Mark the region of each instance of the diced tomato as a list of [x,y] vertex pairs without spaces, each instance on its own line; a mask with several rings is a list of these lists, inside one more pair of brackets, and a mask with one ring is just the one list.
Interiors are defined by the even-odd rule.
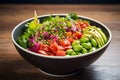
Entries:
[[59,48],[58,44],[54,41],[53,44],[50,44],[49,48],[52,53],[56,53],[57,50],[58,52]]
[[45,44],[40,44],[39,50],[47,51],[48,53],[49,50],[49,46]]
[[89,24],[86,22],[82,23],[84,24],[80,24],[81,28],[85,28],[88,27]]
[[71,45],[74,40],[72,37],[70,37],[66,39],[71,43]]
[[66,54],[66,52],[64,51],[57,51],[56,54],[56,56],[65,56]]
[[39,50],[43,50],[44,48],[44,44],[40,44]]
[[77,20],[76,22],[76,26],[80,28],[81,30],[81,24],[83,24],[83,21],[81,20]]
[[75,32],[74,32],[72,36],[74,40],[77,40],[78,39]]
[[80,39],[82,35],[82,33],[78,31],[75,32],[75,33],[78,39]]
[[66,32],[67,37],[70,37],[72,34],[72,32]]
[[48,43],[51,44],[53,43],[53,40],[47,40]]
[[82,29],[88,27],[89,25],[90,24],[86,21],[82,22],[84,21],[78,20],[77,19],[76,24],[77,26]]
[[65,47],[59,45],[59,50],[65,50]]
[[69,46],[71,44],[66,38],[65,40],[61,40],[59,44],[62,46]]
[[44,49],[43,50],[47,52],[49,51],[49,46],[48,45],[44,45]]
[[78,40],[77,36],[74,36],[74,39],[77,40]]
[[72,48],[71,44],[70,46],[67,46],[63,48],[66,50],[67,50]]
[[50,53],[49,56],[56,56],[52,53]]
[[41,54],[46,55],[48,55],[45,51],[41,50],[37,51]]
[[75,39],[76,40],[81,38],[82,34],[81,32],[77,31],[73,33],[73,39]]

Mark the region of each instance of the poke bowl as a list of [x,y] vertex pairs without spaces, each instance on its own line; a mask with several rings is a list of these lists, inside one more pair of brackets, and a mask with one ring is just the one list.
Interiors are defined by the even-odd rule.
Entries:
[[[112,37],[111,32],[107,26],[96,20],[86,17],[78,15],[71,13],[73,14],[54,14],[42,15],[37,17],[35,13],[35,17],[33,18],[28,19],[20,23],[13,29],[11,37],[14,45],[17,50],[22,57],[34,66],[41,70],[42,72],[55,76],[64,76],[73,74],[80,71],[81,69],[85,68],[97,60],[104,52],[107,48],[110,43]],[[46,29],[43,29],[47,27],[47,30],[48,30],[48,27],[59,20],[64,22],[59,22],[60,25],[62,25],[61,29],[60,26],[57,26],[57,29],[52,27],[49,31],[46,31],[45,32]],[[37,33],[33,31],[33,34],[28,28],[28,26],[30,26],[32,30],[35,26],[34,23],[40,23],[36,26],[40,26],[38,30],[39,32],[43,31],[44,32],[35,34]],[[63,25],[66,20],[68,21],[67,24],[67,25],[71,26],[69,29],[65,27],[64,28]],[[80,23],[84,26],[82,28],[81,25],[76,24],[76,20],[78,23],[82,21],[82,23]],[[52,20],[53,20],[53,22],[52,24],[48,24],[49,22],[47,21]],[[33,38],[36,40],[36,34],[38,39],[38,35],[40,41],[37,39],[36,43]],[[65,40],[69,41],[69,43],[65,41],[66,42],[60,42]],[[76,34],[76,32],[80,32],[80,34]],[[44,44],[48,46],[46,48],[44,45]],[[47,24],[47,26],[46,26],[42,24]],[[56,21],[54,21],[55,17],[56,19]],[[30,35],[29,35],[26,33],[30,33]],[[51,35],[55,35],[53,36],[51,38]],[[53,37],[57,35],[57,38],[55,37]],[[56,47],[56,45],[61,47]],[[83,22],[84,23],[86,24],[83,25]],[[45,37],[43,36],[47,36],[47,38]],[[79,29],[76,28],[80,27]],[[97,31],[96,32],[96,33],[93,32]],[[26,36],[26,34],[27,35],[27,39]],[[39,36],[42,35],[42,37]],[[67,39],[70,38],[70,40]],[[23,41],[23,42],[21,41],[22,39]],[[59,32],[62,31],[64,32]],[[71,38],[72,35],[72,40]],[[48,34],[49,32],[49,36]],[[24,36],[25,34],[25,38]],[[39,51],[38,49],[39,47]]]

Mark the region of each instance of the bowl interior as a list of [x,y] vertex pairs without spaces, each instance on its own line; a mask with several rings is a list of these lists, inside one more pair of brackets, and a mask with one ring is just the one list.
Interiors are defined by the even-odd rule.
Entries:
[[[82,16],[79,16],[80,19],[89,21],[91,25],[96,26],[102,29],[106,36],[107,36],[108,40],[108,43],[107,41],[106,45],[109,44],[110,40],[111,42],[111,33],[109,29],[103,24],[100,22],[90,18]],[[18,37],[22,35],[25,30],[26,29],[25,24],[33,20],[33,18],[29,18],[31,19],[28,19],[22,22],[15,27],[12,33],[12,36],[14,41],[12,42],[16,42],[14,43],[18,45],[16,41]],[[51,15],[44,15],[42,16],[38,16],[39,21],[41,22],[46,18],[50,16]],[[53,16],[59,15],[60,17],[64,17],[67,15],[63,14],[54,14],[51,16],[55,17]],[[102,48],[105,46],[101,47]]]

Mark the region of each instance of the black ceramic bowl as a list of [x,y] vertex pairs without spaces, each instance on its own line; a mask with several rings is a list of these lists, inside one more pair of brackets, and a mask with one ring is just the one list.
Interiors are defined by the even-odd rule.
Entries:
[[[14,44],[15,47],[22,57],[30,63],[37,67],[38,68],[42,71],[49,74],[56,75],[66,75],[75,73],[81,70],[81,69],[86,67],[91,64],[99,58],[104,52],[108,46],[111,40],[112,35],[111,34],[110,30],[103,24],[100,22],[93,19],[87,18],[88,17],[79,16],[80,19],[81,17],[81,19],[89,21],[91,25],[94,25],[101,28],[107,37],[108,38],[108,42],[102,47],[96,50],[96,51],[81,55],[72,56],[68,57],[64,56],[63,57],[59,56],[47,56],[39,54],[37,54],[21,47],[16,41],[18,37],[19,36],[24,32],[25,28],[25,24],[30,21],[34,19],[32,18],[28,19],[22,22],[15,27],[12,32],[12,40]],[[43,15],[38,17],[41,22],[44,18],[45,18],[49,16],[50,15]],[[66,14],[53,14],[53,16],[58,15],[62,17],[66,16],[64,15]]]

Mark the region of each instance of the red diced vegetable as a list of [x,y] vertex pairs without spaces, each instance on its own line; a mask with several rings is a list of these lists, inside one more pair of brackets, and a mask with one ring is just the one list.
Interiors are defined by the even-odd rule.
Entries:
[[56,53],[57,50],[58,52],[59,48],[58,44],[54,41],[53,44],[50,44],[49,49],[52,51],[50,52]]
[[66,38],[65,40],[61,40],[60,43],[61,46],[69,46],[71,44]]
[[41,54],[45,55],[49,55],[43,50],[39,50],[38,52]]
[[84,28],[88,27],[88,23],[86,22],[82,23],[84,24],[80,24],[81,28]]
[[70,32],[66,32],[66,36],[69,37],[72,35],[72,32],[68,31]]
[[65,56],[66,54],[66,52],[64,51],[57,51],[56,54],[56,56]]
[[75,33],[78,39],[80,39],[82,35],[82,33],[78,31],[75,32]]
[[71,43],[75,40],[71,37],[70,37],[66,39]]

